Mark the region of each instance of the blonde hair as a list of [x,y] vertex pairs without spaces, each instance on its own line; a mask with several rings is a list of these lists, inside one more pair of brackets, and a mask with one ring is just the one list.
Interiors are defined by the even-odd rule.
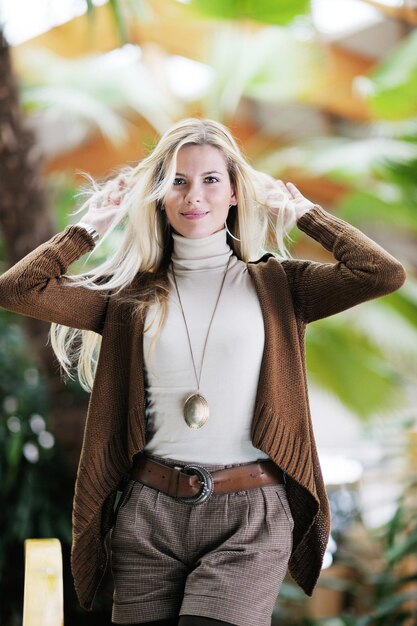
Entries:
[[[100,185],[93,181],[86,201],[77,212],[87,210],[91,205],[100,206],[122,180],[119,210],[93,253],[121,222],[126,223],[117,249],[107,260],[88,272],[69,277],[72,284],[111,293],[111,297],[123,297],[122,290],[131,283],[138,272],[153,274],[155,279],[135,298],[134,313],[143,313],[146,306],[153,302],[161,305],[160,328],[164,319],[168,294],[167,270],[172,248],[172,239],[164,211],[160,210],[175,177],[178,151],[185,145],[211,145],[220,150],[224,156],[232,187],[237,197],[237,206],[231,209],[227,222],[230,231],[236,239],[229,237],[229,243],[235,254],[245,262],[258,259],[265,251],[270,233],[274,233],[275,247],[282,258],[291,257],[284,243],[295,223],[295,214],[286,205],[283,194],[277,188],[273,178],[252,168],[243,156],[234,138],[225,126],[213,120],[189,118],[177,123],[164,134],[150,154],[134,167],[123,168],[113,179]],[[65,373],[71,377],[75,366],[81,384],[87,391],[92,389],[102,337],[93,332],[52,324],[50,336],[53,349]]]

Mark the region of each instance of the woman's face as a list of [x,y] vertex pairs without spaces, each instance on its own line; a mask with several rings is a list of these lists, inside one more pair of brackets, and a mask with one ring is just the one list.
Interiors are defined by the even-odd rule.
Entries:
[[186,145],[178,151],[176,173],[171,189],[165,197],[164,207],[168,221],[175,232],[185,237],[195,239],[206,237],[222,229],[226,220],[230,205],[235,205],[237,201],[227,170],[225,158],[220,150],[210,145]]

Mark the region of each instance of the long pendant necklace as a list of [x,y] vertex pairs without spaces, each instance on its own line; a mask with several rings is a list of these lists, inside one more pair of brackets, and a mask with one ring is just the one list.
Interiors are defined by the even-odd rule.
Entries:
[[207,343],[211,327],[223,288],[231,257],[230,255],[228,260],[220,288],[214,308],[209,324],[204,344],[199,376],[198,375],[191,343],[189,331],[178,287],[173,264],[172,265],[172,272],[175,286],[185,326],[197,387],[197,391],[186,399],[183,409],[183,414],[185,421],[190,428],[196,429],[202,427],[206,422],[209,416],[209,406],[207,400],[200,392],[200,383],[203,367]]

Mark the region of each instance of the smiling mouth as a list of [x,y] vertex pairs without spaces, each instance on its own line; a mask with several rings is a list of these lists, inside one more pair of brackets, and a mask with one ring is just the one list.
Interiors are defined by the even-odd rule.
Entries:
[[183,216],[189,218],[196,218],[203,217],[209,213],[208,211],[187,211],[189,212],[184,212],[180,214]]

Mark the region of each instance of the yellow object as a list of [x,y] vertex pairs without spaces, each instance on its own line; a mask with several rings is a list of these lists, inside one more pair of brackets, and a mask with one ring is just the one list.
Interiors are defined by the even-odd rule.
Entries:
[[23,620],[23,626],[63,626],[63,589],[62,566],[62,555],[60,542],[56,539],[27,539],[25,543],[25,574]]

